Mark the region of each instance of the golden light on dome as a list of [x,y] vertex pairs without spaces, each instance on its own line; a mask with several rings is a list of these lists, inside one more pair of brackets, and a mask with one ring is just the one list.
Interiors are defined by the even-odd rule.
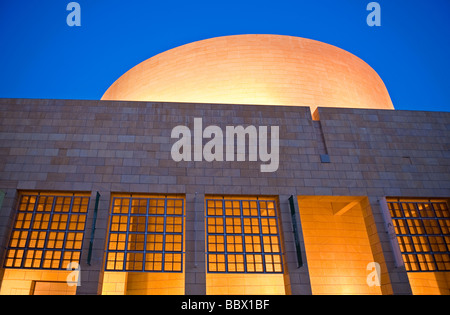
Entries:
[[317,41],[297,37],[274,35],[236,35],[208,39],[188,44],[166,51],[143,62],[132,68],[113,83],[103,96],[102,100],[154,101],[175,102],[273,105],[300,106],[309,106],[313,112],[316,107],[333,107],[387,109],[393,109],[393,105],[387,90],[379,75],[366,63],[354,55],[337,47]]

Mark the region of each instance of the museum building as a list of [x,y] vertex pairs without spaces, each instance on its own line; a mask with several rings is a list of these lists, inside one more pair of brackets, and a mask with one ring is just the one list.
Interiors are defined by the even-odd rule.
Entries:
[[420,294],[450,295],[450,113],[395,110],[385,84],[374,70],[358,57],[337,47],[310,39],[277,35],[234,35],[203,40],[169,50],[138,64],[112,83],[100,100],[0,99],[0,295],[53,294],[104,295],[312,295],[347,294],[361,295]]

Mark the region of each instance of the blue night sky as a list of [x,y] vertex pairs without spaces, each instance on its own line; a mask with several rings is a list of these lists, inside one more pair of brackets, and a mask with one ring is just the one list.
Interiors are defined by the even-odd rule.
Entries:
[[368,0],[287,0],[265,1],[229,0],[225,1],[81,0],[77,1],[81,7],[81,27],[69,27],[66,23],[66,7],[70,0],[0,0],[0,98],[94,99],[99,99],[110,85],[125,72],[139,63],[159,53],[184,44],[213,37],[240,34],[279,34],[309,38],[335,45],[352,53],[364,60],[376,70],[386,84],[396,109],[413,110],[450,111],[450,0],[378,0],[381,7],[381,27],[369,27],[366,22]]

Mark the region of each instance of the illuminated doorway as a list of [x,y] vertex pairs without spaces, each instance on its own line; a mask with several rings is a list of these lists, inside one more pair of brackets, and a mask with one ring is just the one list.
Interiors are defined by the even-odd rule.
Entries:
[[367,204],[367,199],[362,197],[305,196],[298,197],[299,210],[304,238],[306,255],[310,277],[312,293],[317,295],[364,294],[381,294],[379,283],[368,282],[368,277],[371,273],[366,269],[376,263],[382,263],[375,261],[368,234],[365,217],[363,213],[362,204]]

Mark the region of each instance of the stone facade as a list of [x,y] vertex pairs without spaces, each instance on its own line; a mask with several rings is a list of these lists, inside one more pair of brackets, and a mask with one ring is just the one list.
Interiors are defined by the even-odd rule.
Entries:
[[[277,196],[279,203],[281,224],[283,228],[286,292],[293,294],[311,294],[311,285],[306,254],[302,251],[304,265],[298,269],[288,198],[293,194],[297,211],[296,217],[300,234],[300,246],[304,249],[301,220],[298,211],[301,207],[302,197],[365,197],[360,203],[374,256],[382,263],[382,294],[409,294],[411,290],[405,269],[396,267],[390,241],[386,232],[379,201],[383,197],[449,198],[450,194],[450,113],[436,112],[330,108],[318,108],[313,120],[308,107],[106,101],[15,99],[0,99],[0,190],[6,193],[0,211],[0,254],[2,266],[20,191],[74,191],[91,192],[91,201],[99,191],[100,197],[91,264],[86,263],[89,240],[84,242],[81,262],[81,282],[76,294],[100,294],[103,276],[105,242],[107,234],[111,193],[131,193],[183,194],[186,201],[186,219],[185,294],[205,294],[205,250],[204,195],[220,195]],[[260,173],[260,162],[206,162],[174,162],[171,157],[171,148],[176,139],[171,139],[171,130],[178,125],[193,126],[193,119],[202,117],[204,126],[217,125],[224,130],[226,126],[279,126],[280,150],[278,171],[271,173]],[[85,238],[90,239],[93,220],[94,202],[90,202]]]

